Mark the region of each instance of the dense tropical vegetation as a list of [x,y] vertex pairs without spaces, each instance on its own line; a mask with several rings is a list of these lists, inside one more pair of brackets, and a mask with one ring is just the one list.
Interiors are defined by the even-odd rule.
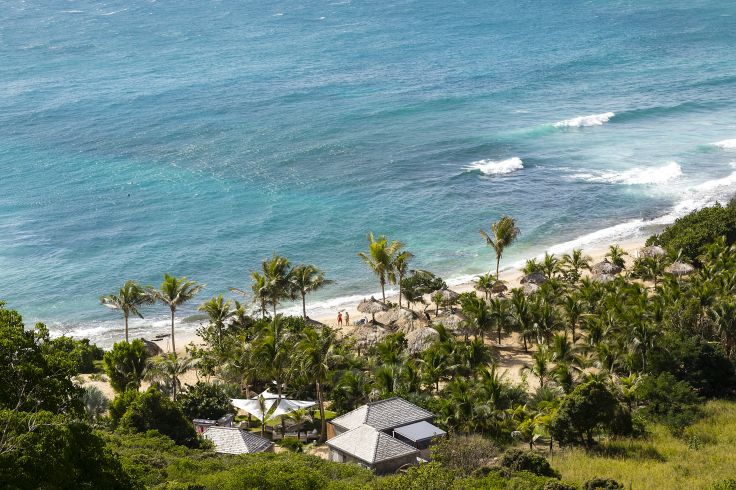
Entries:
[[[504,217],[482,238],[493,249],[497,273],[478,276],[475,292],[453,293],[439,276],[407,267],[413,256],[400,242],[369,234],[368,250],[359,255],[384,290],[386,284],[398,284],[408,309],[383,300],[379,323],[338,331],[307,318],[306,296],[330,281],[315,265],[293,265],[276,253],[251,274],[252,305],[215,296],[198,307],[209,319],[198,331],[203,344],[187,346],[186,355],[151,353],[142,341],[127,339],[127,319],[155,298],[170,308],[173,340],[176,309],[203,289],[195,282],[167,275],[159,291],[127,281],[119,293],[102,298],[103,304],[122,311],[126,325],[126,337],[104,354],[86,341],[51,337],[44,325],[26,329],[18,312],[0,307],[0,485],[12,488],[144,488],[520,488],[541,489],[651,487],[668,482],[690,488],[728,488],[735,461],[729,448],[736,439],[736,404],[729,401],[736,386],[736,250],[731,205],[694,212],[650,240],[652,248],[637,257],[628,257],[620,247],[612,246],[604,263],[595,264],[579,249],[560,257],[550,254],[526,262],[524,286],[509,290],[498,277],[501,257],[519,233],[512,218]],[[217,418],[230,411],[230,397],[250,397],[268,387],[282,396],[316,400],[316,411],[266,422],[278,432],[288,424],[326,436],[326,420],[372,400],[399,395],[431,411],[450,436],[434,448],[434,461],[397,476],[376,477],[364,469],[291,452],[234,457],[217,455],[194,433],[191,418]],[[78,375],[101,368],[117,396],[109,401],[92,387],[82,388]],[[503,348],[526,361],[516,382],[498,366]],[[301,302],[302,316],[279,315],[278,306],[293,299]],[[181,375],[194,368],[200,381],[190,387],[181,383]],[[244,418],[240,421],[253,431],[263,431],[262,423]],[[723,463],[716,468],[701,459],[702,453]],[[638,467],[647,467],[662,478],[646,477]],[[716,218],[720,234],[705,233]],[[283,443],[284,448],[304,450],[301,444]],[[673,465],[690,468],[687,474],[672,470]],[[63,448],[50,457],[43,448]]]

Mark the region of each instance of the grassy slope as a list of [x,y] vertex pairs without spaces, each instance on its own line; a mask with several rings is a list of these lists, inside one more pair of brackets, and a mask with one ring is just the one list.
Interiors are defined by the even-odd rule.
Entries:
[[563,480],[580,483],[592,477],[612,477],[634,490],[649,489],[708,489],[716,482],[736,476],[736,402],[722,401],[710,401],[705,406],[703,419],[687,429],[681,439],[675,438],[663,427],[655,427],[649,439],[635,441],[626,440],[606,444],[601,450],[601,454],[595,456],[578,449],[555,453],[550,459],[552,466],[561,472]]

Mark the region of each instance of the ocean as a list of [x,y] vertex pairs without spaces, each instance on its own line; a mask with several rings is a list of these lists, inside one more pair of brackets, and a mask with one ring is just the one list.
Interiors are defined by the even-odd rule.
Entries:
[[[258,2],[247,0],[177,2],[130,0],[7,0],[0,11],[0,298],[23,314],[27,322],[44,321],[54,333],[86,336],[106,346],[122,336],[120,316],[99,305],[99,295],[114,292],[127,278],[158,286],[164,273],[183,275],[208,285],[199,300],[250,286],[249,273],[274,252],[321,267],[335,283],[310,297],[312,315],[320,315],[378,290],[377,282],[356,256],[370,231],[403,241],[416,257],[413,265],[455,280],[489,270],[495,260],[477,232],[505,213],[517,218],[522,234],[504,257],[503,265],[570,243],[583,247],[639,236],[698,207],[732,196],[736,179],[736,3],[711,0],[451,2],[431,0],[382,3],[351,1]],[[165,311],[153,307],[133,326],[133,334],[148,336],[166,330]],[[192,314],[199,301],[184,307],[180,316]]]

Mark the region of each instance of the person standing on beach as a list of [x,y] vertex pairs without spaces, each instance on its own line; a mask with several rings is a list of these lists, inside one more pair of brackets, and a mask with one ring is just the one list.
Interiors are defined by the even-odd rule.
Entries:
[[342,326],[343,322],[342,312],[338,312],[337,321],[338,325]]
[[347,310],[345,313],[344,321],[345,319],[345,324],[346,326],[350,324],[350,318],[349,313]]

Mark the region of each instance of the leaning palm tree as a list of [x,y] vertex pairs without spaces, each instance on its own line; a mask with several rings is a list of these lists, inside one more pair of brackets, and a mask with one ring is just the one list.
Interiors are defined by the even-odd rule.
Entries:
[[391,269],[389,273],[389,281],[394,284],[398,284],[399,288],[399,306],[401,309],[402,303],[402,281],[409,271],[409,263],[414,256],[410,251],[402,251],[397,254],[393,261]]
[[100,298],[101,304],[109,308],[122,311],[124,319],[125,335],[125,341],[129,342],[129,334],[128,321],[131,314],[139,316],[142,320],[143,316],[137,308],[145,304],[152,304],[156,301],[149,291],[149,288],[144,287],[132,280],[127,280],[120,289],[117,295],[111,294]]
[[480,233],[490,247],[494,250],[496,258],[496,278],[499,274],[500,260],[506,247],[510,246],[517,238],[520,233],[519,229],[516,225],[515,219],[509,216],[504,216],[498,221],[491,224],[491,235],[481,229]]
[[152,291],[156,299],[169,307],[171,314],[171,343],[173,355],[176,356],[175,341],[175,314],[178,307],[183,304],[189,301],[204,288],[204,285],[199,284],[184,277],[179,278],[165,274],[164,279],[159,290]]
[[404,246],[400,241],[393,241],[389,242],[387,236],[381,235],[376,239],[371,231],[368,235],[369,248],[367,252],[359,252],[358,255],[365,263],[378,277],[382,292],[382,299],[385,304],[386,299],[385,294],[385,286],[390,274],[394,267],[394,263],[400,251]]
[[251,273],[252,283],[251,289],[253,293],[253,301],[259,303],[261,316],[265,318],[266,314],[266,307],[268,299],[267,296],[267,278],[259,272],[255,271]]
[[299,265],[293,268],[290,275],[290,279],[293,289],[300,294],[302,302],[303,318],[307,319],[305,296],[309,293],[315,291],[334,281],[326,279],[323,272],[313,265],[308,265]]

